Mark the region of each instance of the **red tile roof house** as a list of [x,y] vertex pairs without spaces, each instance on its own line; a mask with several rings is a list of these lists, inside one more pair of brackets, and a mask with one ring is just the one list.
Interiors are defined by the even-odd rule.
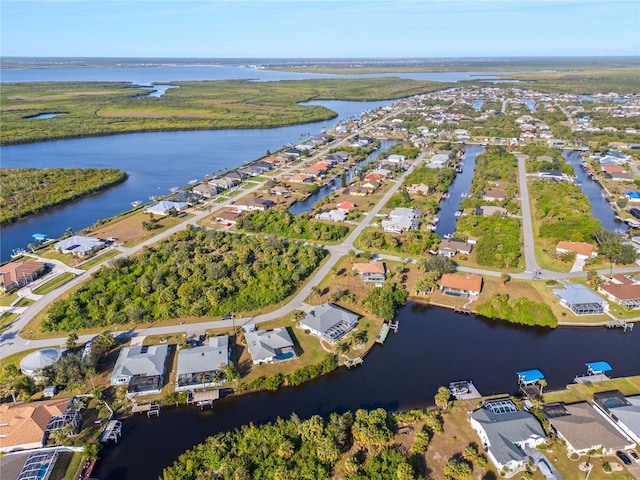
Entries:
[[438,283],[443,294],[462,297],[477,298],[481,292],[483,280],[481,276],[476,274],[471,273],[466,275],[448,274],[444,274]]
[[0,292],[4,292],[8,293],[18,289],[26,285],[34,280],[44,273],[46,269],[46,263],[42,262],[10,262],[0,267]]
[[580,242],[560,241],[556,246],[556,254],[562,254],[571,252],[575,253],[577,257],[581,257],[584,259],[589,258],[593,258],[597,256],[597,252],[594,251],[594,245],[584,242]]
[[640,284],[631,278],[617,273],[612,279],[604,283],[600,284],[598,290],[611,301],[613,301],[625,307],[635,309],[640,308]]
[[336,205],[336,209],[341,210],[347,212],[349,212],[355,209],[356,205],[356,204],[352,202],[345,201]]
[[329,168],[328,164],[323,162],[319,162],[315,164],[310,167],[318,171],[321,175],[325,175],[328,172]]
[[227,223],[234,224],[237,222],[237,219],[244,215],[242,212],[238,212],[224,211],[216,215],[216,221],[223,223]]

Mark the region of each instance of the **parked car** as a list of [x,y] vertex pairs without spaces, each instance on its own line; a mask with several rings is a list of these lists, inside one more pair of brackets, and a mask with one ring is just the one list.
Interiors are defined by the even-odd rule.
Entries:
[[626,465],[631,465],[632,462],[630,458],[625,453],[621,451],[617,451],[616,454],[617,457]]
[[636,450],[629,450],[625,453],[628,453],[636,462],[640,463],[640,456],[634,451]]

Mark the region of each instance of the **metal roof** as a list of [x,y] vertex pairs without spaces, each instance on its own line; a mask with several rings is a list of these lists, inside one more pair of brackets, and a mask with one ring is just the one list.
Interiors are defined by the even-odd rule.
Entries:
[[545,377],[540,371],[536,369],[521,371],[517,373],[519,381],[526,384],[533,383],[539,380],[543,380]]
[[597,361],[599,362],[595,362],[587,363],[585,364],[590,372],[597,373],[605,372],[613,370],[612,369],[612,368],[607,362],[603,361]]

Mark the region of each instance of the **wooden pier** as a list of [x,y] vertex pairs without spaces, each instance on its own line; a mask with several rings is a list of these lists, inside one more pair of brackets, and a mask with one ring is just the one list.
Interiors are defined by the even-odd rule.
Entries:
[[388,335],[390,328],[389,324],[385,322],[386,323],[383,323],[380,331],[376,338],[376,343],[383,345]]
[[397,333],[399,325],[399,320],[395,320],[394,322],[390,322],[389,327],[389,329],[393,331],[395,333]]
[[456,307],[454,310],[455,313],[459,313],[469,315],[472,313],[470,309],[463,307]]
[[121,435],[122,426],[122,422],[116,420],[112,420],[108,422],[108,423],[105,429],[102,433],[99,439],[99,443],[106,443],[111,440],[115,441],[117,444],[118,439]]
[[344,365],[348,368],[354,367],[363,363],[363,359],[361,357],[357,357],[352,359],[350,358],[346,359],[344,363]]

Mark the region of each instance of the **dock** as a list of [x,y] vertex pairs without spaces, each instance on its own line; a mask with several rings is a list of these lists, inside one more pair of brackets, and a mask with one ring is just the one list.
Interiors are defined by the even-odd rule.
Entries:
[[220,398],[220,389],[215,389],[213,390],[205,390],[194,392],[190,395],[188,402],[190,404],[194,404],[202,409],[206,406],[213,408],[214,401]]
[[605,327],[608,328],[622,328],[625,333],[627,330],[632,331],[633,327],[633,323],[627,322],[625,320],[619,319],[615,319],[608,321],[605,323]]
[[482,396],[478,390],[473,384],[472,381],[465,380],[461,381],[457,381],[449,383],[449,390],[452,396],[457,400],[468,400],[478,398]]
[[357,357],[352,359],[350,358],[346,359],[344,363],[344,365],[348,368],[354,367],[363,363],[363,359],[361,357]]
[[382,325],[381,329],[377,336],[375,341],[380,344],[383,345],[388,335],[390,328],[389,324],[385,322]]
[[118,439],[121,435],[122,426],[122,422],[115,420],[110,420],[107,424],[106,428],[102,433],[99,438],[99,443],[106,443],[113,439],[117,444]]
[[456,307],[454,310],[455,313],[457,313],[469,315],[472,313],[470,309],[463,307]]
[[601,361],[596,362],[586,363],[587,369],[587,373],[582,375],[578,375],[574,378],[575,383],[592,383],[604,381],[611,379],[604,373],[612,370],[612,368],[607,362]]

